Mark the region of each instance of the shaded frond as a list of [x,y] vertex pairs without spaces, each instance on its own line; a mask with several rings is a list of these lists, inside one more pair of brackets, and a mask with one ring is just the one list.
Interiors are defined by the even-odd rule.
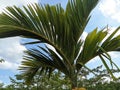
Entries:
[[53,51],[49,49],[45,49],[41,47],[37,47],[39,48],[39,50],[35,49],[32,49],[25,51],[24,61],[23,59],[21,66],[20,65],[19,70],[21,70],[23,75],[25,76],[25,78],[26,82],[30,82],[32,80],[33,76],[35,76],[37,72],[45,72],[50,75],[52,72],[53,71],[56,69],[57,69],[68,75],[69,75],[69,71],[66,65],[65,65],[63,60]]
[[109,59],[109,63],[110,62],[112,69],[114,65],[119,71],[119,68],[114,62],[111,58],[111,57],[108,52],[115,51],[117,51],[120,46],[120,35],[115,36],[119,29],[119,26],[111,35],[107,36],[108,34],[107,32],[103,30],[99,31],[96,30],[98,29],[96,29],[90,33],[88,35],[85,40],[83,47],[83,49],[82,49],[78,58],[76,66],[78,70],[82,67],[81,66],[85,64],[92,59],[97,56],[100,56],[100,58],[107,69],[110,73],[112,77],[114,77],[109,70],[110,70],[109,66],[106,64],[106,60],[105,62],[104,59],[105,57],[108,61]]
[[76,59],[76,55],[74,54],[76,49],[76,45],[84,29],[88,22],[90,17],[90,13],[92,10],[97,4],[99,0],[91,0],[93,1],[85,0],[70,0],[67,5],[66,10],[63,9],[60,5],[52,6],[46,5],[44,6],[36,4],[30,5],[26,6],[28,7],[23,6],[24,8],[24,10],[15,6],[13,7],[7,7],[5,13],[4,11],[1,15],[0,13],[0,38],[11,37],[16,36],[20,36],[29,38],[33,38],[49,44],[53,46],[56,50],[66,61],[70,68],[72,66],[69,64],[73,64],[74,60],[75,57]]

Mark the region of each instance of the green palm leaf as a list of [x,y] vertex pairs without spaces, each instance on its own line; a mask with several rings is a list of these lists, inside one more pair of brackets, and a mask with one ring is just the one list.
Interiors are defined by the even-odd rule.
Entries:
[[[23,59],[25,60],[23,61],[22,62],[22,63],[19,69],[22,70],[24,76],[27,76],[26,79],[27,82],[30,82],[32,79],[35,74],[39,71],[42,73],[42,71],[46,71],[46,73],[50,75],[53,70],[56,69],[57,69],[61,71],[66,74],[69,74],[69,71],[67,67],[63,61],[55,52],[51,50],[46,47],[46,49],[45,49],[41,47],[37,47],[40,49],[31,49],[26,51],[25,54],[26,54]],[[30,77],[31,79],[29,79]]]
[[41,43],[45,45],[47,44],[52,46],[55,49],[53,50],[50,48],[46,47],[42,47],[38,46],[37,48],[32,47],[34,48],[29,49],[25,52],[24,61],[22,61],[22,64],[20,68],[25,76],[27,82],[28,81],[29,82],[37,72],[46,72],[47,75],[50,75],[55,69],[59,70],[69,77],[71,81],[73,87],[76,87],[77,77],[77,75],[82,67],[89,61],[94,58],[94,57],[99,56],[103,62],[103,63],[111,75],[113,76],[111,72],[109,67],[104,59],[105,58],[107,58],[110,62],[112,67],[113,65],[118,68],[119,68],[111,59],[111,58],[108,52],[115,51],[119,51],[120,49],[120,35],[116,36],[114,35],[118,32],[119,28],[119,26],[109,37],[105,37],[108,35],[107,31],[95,29],[87,35],[85,41],[81,40],[81,36],[85,29],[91,16],[90,15],[91,11],[92,11],[99,1],[100,0],[69,0],[65,10],[61,6],[61,5],[52,6],[48,5],[43,6],[38,4],[29,5],[27,6],[23,6],[23,9],[20,8],[15,6],[13,7],[7,7],[5,11],[6,12],[1,13],[0,16],[0,38],[13,37],[18,36],[28,38],[36,40],[32,42],[27,42],[23,45],[32,45],[37,44],[37,45]]

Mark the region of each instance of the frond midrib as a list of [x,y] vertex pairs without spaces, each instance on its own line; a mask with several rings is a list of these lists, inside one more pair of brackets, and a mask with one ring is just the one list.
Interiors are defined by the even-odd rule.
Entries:
[[[44,36],[37,33],[33,30],[28,29],[21,27],[9,25],[0,25],[0,27],[7,27],[17,29],[19,30],[28,32],[33,34],[41,38],[46,41],[56,49],[60,55],[63,55],[61,56],[65,59],[63,60],[66,60],[68,64],[70,69],[72,68],[72,66],[69,61],[68,59],[64,54],[59,48],[58,46],[53,43]],[[42,39],[36,38],[40,40]]]

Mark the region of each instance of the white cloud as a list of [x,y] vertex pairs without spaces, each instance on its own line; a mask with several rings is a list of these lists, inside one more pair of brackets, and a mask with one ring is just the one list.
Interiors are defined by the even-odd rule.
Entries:
[[[9,38],[5,39],[0,39],[0,58],[6,59],[5,60],[5,62],[1,63],[0,64],[0,69],[6,69],[13,70],[13,69],[15,70],[18,66],[21,60],[23,55],[23,51],[25,50],[25,47],[21,45],[20,44],[20,40],[21,38],[19,37],[15,37],[17,38],[11,38],[7,39]],[[37,3],[39,1],[37,0],[1,0],[0,5],[0,13],[3,12],[3,11],[7,6],[11,6],[15,5],[19,7],[22,7],[20,6],[25,5],[33,3]]]
[[[116,27],[112,27],[108,29],[110,30],[109,33],[111,34],[118,28]],[[118,30],[118,32],[114,35],[116,36],[120,35],[120,30]]]
[[9,6],[13,6],[14,5],[18,6],[22,4],[20,1],[21,0],[2,0],[0,3],[0,12],[4,11],[2,10],[6,8],[5,7]]
[[[104,40],[105,40],[118,28],[116,27],[109,27],[109,26],[104,30],[108,32],[108,33]],[[120,29],[119,29],[113,37],[115,37],[119,35],[120,35]]]
[[88,33],[84,31],[81,36],[81,39],[85,40],[88,34]]
[[37,3],[39,1],[37,0],[1,0],[0,5],[0,13],[4,11],[4,9],[8,6],[13,6],[14,5],[20,7],[23,5],[25,5],[33,3]]
[[25,5],[33,3],[38,3],[38,0],[21,0],[22,4]]
[[0,69],[11,70],[16,70],[18,68],[19,64],[10,62],[6,60],[4,63],[0,64]]
[[103,14],[105,16],[117,21],[118,22],[120,22],[120,8],[119,10],[120,6],[120,0],[102,0],[99,5],[99,9]]
[[20,42],[21,38],[20,37],[16,37],[14,38],[0,39],[0,57],[6,60],[4,61],[6,62],[0,63],[0,69],[4,69],[15,70],[18,66],[20,63],[22,59],[24,49],[25,51],[26,49],[24,46],[20,45]]
[[113,61],[116,65],[120,67],[120,52],[111,52],[109,53]]
[[2,79],[1,81],[0,79],[0,83],[3,83]]

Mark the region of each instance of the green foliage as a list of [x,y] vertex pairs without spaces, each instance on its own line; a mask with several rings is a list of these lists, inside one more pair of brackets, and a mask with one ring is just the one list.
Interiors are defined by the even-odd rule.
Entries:
[[2,83],[0,83],[0,89],[3,88],[4,84]]
[[[69,0],[65,10],[59,5],[52,6],[48,5],[43,6],[38,4],[34,4],[26,6],[23,6],[23,9],[20,8],[15,6],[6,8],[5,12],[1,13],[0,16],[0,38],[12,37],[19,36],[36,40],[32,42],[26,42],[27,45],[31,44],[33,47],[29,48],[25,53],[22,63],[22,64],[19,69],[22,71],[22,76],[24,76],[24,78],[27,84],[31,84],[34,77],[40,71],[39,75],[42,75],[44,73],[50,77],[55,70],[58,70],[65,74],[66,78],[67,76],[71,82],[72,88],[78,87],[77,86],[77,78],[79,75],[80,70],[81,72],[82,67],[85,67],[85,64],[94,58],[94,57],[99,56],[103,63],[106,68],[113,78],[114,79],[116,79],[111,71],[111,68],[116,67],[120,72],[120,70],[116,64],[112,61],[110,56],[107,52],[115,51],[119,51],[120,43],[120,35],[116,36],[115,35],[119,30],[119,26],[112,34],[107,37],[108,33],[108,32],[103,29],[102,30],[98,30],[98,28],[94,29],[93,31],[89,33],[84,42],[81,38],[81,36],[85,29],[91,16],[90,15],[91,12],[95,7],[99,1],[100,0]],[[105,59],[109,60],[111,67],[107,64]],[[37,48],[33,45],[37,44]],[[55,49],[53,49],[48,46],[51,46]],[[43,45],[45,46],[41,46],[41,43]]]
[[4,59],[0,59],[0,63],[4,62]]
[[[87,73],[85,74],[84,75],[85,78],[79,81],[79,85],[78,86],[84,87],[88,90],[119,90],[120,88],[120,78],[119,78],[115,81],[113,81],[111,76],[108,71],[108,70],[102,68],[102,66],[98,66],[98,67],[91,70],[95,73],[96,73],[96,75],[91,77],[87,77],[91,74],[90,73],[89,71],[83,70]],[[111,69],[111,71],[113,74],[118,73],[119,73],[119,70],[115,69]]]
[[[70,82],[69,78],[66,78],[64,74],[58,71],[55,71],[51,76],[50,80],[45,74],[43,74],[40,76],[38,72],[37,74],[32,81],[31,85],[28,86],[26,85],[24,80],[23,80],[21,75],[15,75],[16,78],[14,79],[10,77],[11,83],[12,84],[8,85],[7,86],[1,89],[0,90],[71,90]],[[80,74],[79,72],[78,81],[78,86],[80,87],[84,87],[88,90],[119,90],[120,88],[120,79],[117,79],[117,81],[114,81],[112,80],[110,75],[108,71],[107,70],[102,68],[102,66],[99,66],[91,70],[93,71],[93,72],[97,74],[98,75],[92,75],[92,76],[90,75],[94,73],[92,73],[88,70],[84,68],[82,68]],[[112,73],[117,73],[120,71],[116,69],[111,69]],[[3,83],[2,86],[3,87]]]
[[27,85],[24,80],[23,80],[21,75],[15,75],[16,78],[14,79],[10,77],[11,82],[12,83],[4,88],[6,90],[8,87],[9,89],[10,90],[70,90],[70,82],[68,78],[66,78],[64,74],[60,72],[56,71],[51,75],[51,76],[50,80],[49,77],[44,74],[43,74],[40,76],[38,72],[37,75],[36,74],[30,85]]

